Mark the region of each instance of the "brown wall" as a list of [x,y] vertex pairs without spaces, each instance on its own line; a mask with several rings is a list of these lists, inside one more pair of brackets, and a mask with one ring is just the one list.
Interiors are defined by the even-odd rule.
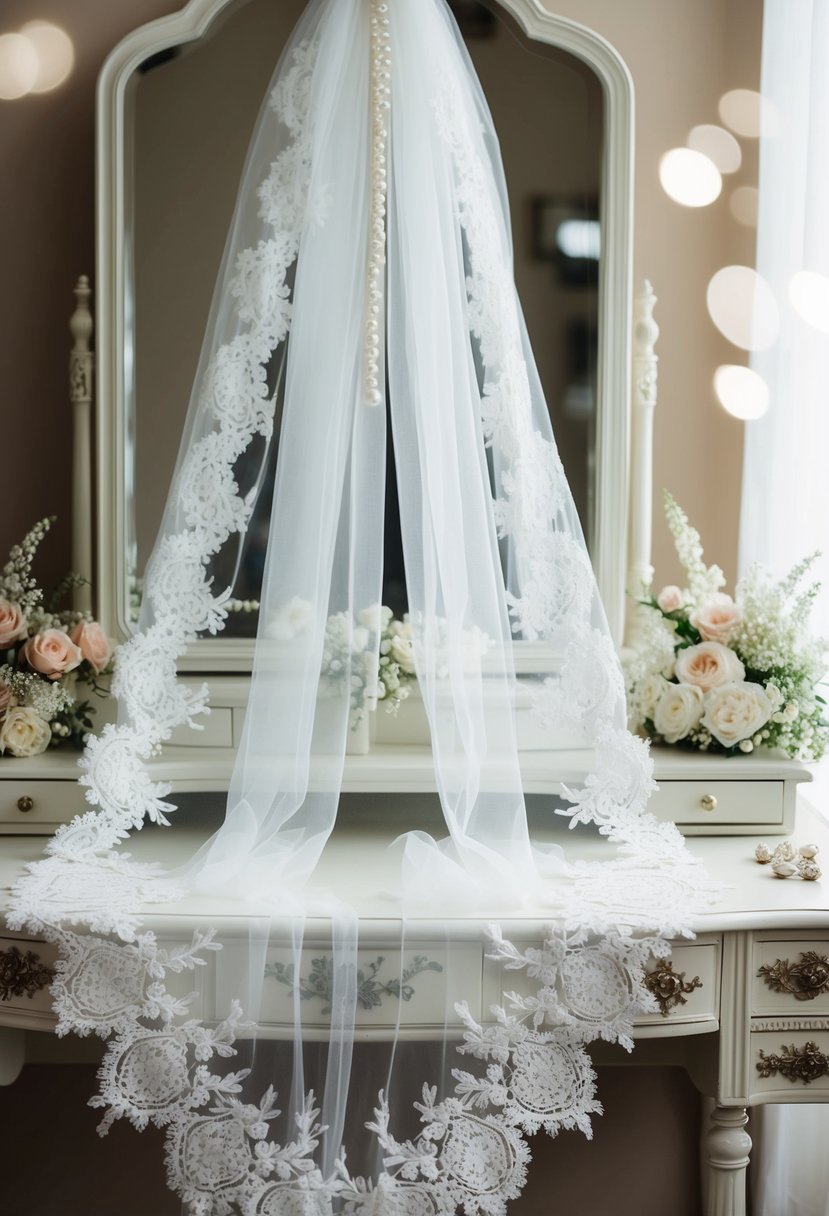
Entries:
[[181,7],[180,0],[1,0],[0,33],[12,32],[34,17],[55,21],[67,31],[76,46],[76,65],[67,83],[53,93],[0,102],[0,263],[3,286],[0,299],[0,477],[4,507],[0,516],[0,560],[35,520],[50,513],[60,516],[55,532],[45,543],[39,571],[47,584],[60,578],[70,563],[71,414],[67,398],[68,318],[72,310],[72,290],[79,273],[94,274],[94,85],[103,59],[123,36],[138,25]]

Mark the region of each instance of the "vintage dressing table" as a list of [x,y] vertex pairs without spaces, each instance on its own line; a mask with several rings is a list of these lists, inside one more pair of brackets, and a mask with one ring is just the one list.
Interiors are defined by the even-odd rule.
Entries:
[[[147,446],[162,421],[152,414],[154,369],[168,358],[163,300],[192,321],[192,334],[172,326],[181,345],[181,381],[167,396],[186,400],[230,199],[218,199],[205,239],[209,257],[194,243],[172,264],[161,246],[147,269],[166,198],[182,197],[181,229],[167,234],[174,246],[189,223],[184,184],[177,176],[176,138],[189,140],[186,112],[168,109],[221,54],[227,56],[268,19],[292,25],[302,4],[240,4],[232,0],[192,0],[184,11],[135,31],[109,56],[100,81],[98,139],[96,520],[91,517],[89,416],[92,396],[88,286],[81,282],[73,325],[72,396],[76,415],[74,565],[87,570],[96,551],[96,615],[114,637],[130,636],[141,591],[137,576],[156,526],[167,476],[148,472]],[[748,1107],[767,1102],[829,1102],[829,908],[822,884],[776,880],[751,857],[759,836],[812,840],[829,857],[829,828],[797,787],[810,776],[803,766],[769,756],[708,758],[666,749],[657,755],[656,814],[679,823],[694,851],[728,888],[719,905],[695,923],[696,940],[676,943],[671,962],[652,965],[651,984],[662,1011],[637,1023],[635,1062],[680,1063],[713,1105],[706,1119],[703,1186],[706,1216],[744,1216]],[[591,553],[616,640],[623,643],[625,593],[650,581],[651,429],[656,397],[654,295],[647,285],[632,311],[631,215],[633,83],[619,55],[600,36],[545,11],[536,0],[498,0],[520,35],[516,55],[533,42],[541,76],[566,61],[564,83],[594,90],[603,116],[592,160],[570,191],[599,201],[580,221],[601,223],[603,250],[595,282],[588,277],[574,317],[601,335],[589,380],[595,403],[584,416],[573,406],[585,384],[547,385],[549,398],[567,402],[553,424],[589,453],[580,474],[576,455],[568,469],[587,522]],[[392,881],[387,842],[400,831],[396,808],[413,798],[417,816],[434,815],[434,773],[415,707],[400,723],[377,716],[368,751],[346,757],[345,809],[318,876],[348,898],[372,927],[362,946],[367,967],[381,953],[393,963],[397,928],[384,918],[383,891]],[[209,680],[213,710],[203,733],[179,732],[151,766],[181,793],[204,794],[225,789],[243,718],[251,660],[250,621],[241,603],[237,635],[196,642],[184,665],[196,681]],[[0,916],[10,887],[26,862],[39,857],[47,835],[83,808],[74,755],[51,753],[34,759],[0,762]],[[25,1060],[27,1034],[52,1032],[48,990],[55,951],[44,942],[0,928],[0,1084],[13,1081]],[[403,1006],[384,999],[361,1014],[360,1035],[366,1040],[387,1038],[400,1017],[401,1037],[424,1041],[445,1019],[427,964],[412,979],[413,995]],[[482,1020],[499,996],[502,972],[484,957],[480,927],[490,919],[484,907],[453,930],[452,980]],[[528,734],[521,755],[526,793],[553,796],[561,783],[586,771],[589,757],[566,744],[550,753]],[[232,934],[232,916],[219,901],[195,898],[151,910],[146,921],[165,942],[188,938],[195,923],[219,924]],[[136,858],[173,863],[190,856],[208,829],[191,819],[169,830],[147,829],[129,844]],[[409,933],[410,952],[442,966],[443,919],[439,908]],[[291,1031],[289,989],[270,982],[261,1033],[277,1038]],[[228,1001],[222,980],[210,965],[200,971],[197,1015],[209,1018]],[[596,835],[580,829],[566,838],[571,855],[598,861],[607,847]],[[534,943],[543,932],[543,912],[508,923],[512,941]],[[195,300],[177,292],[201,257],[207,296]],[[541,810],[537,833],[555,842],[566,830]],[[538,670],[531,645],[516,644],[518,672]],[[213,137],[241,147],[239,133],[207,124]],[[174,113],[164,140],[153,139],[153,122]],[[268,973],[279,977],[279,945],[269,948]],[[163,446],[172,465],[179,418]],[[542,315],[564,303],[544,298]],[[258,102],[263,85],[253,79],[249,90]]]

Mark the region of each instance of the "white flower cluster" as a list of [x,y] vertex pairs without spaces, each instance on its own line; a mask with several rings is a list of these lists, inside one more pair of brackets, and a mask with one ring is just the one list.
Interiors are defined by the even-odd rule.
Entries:
[[348,678],[351,684],[351,706],[353,722],[359,721],[365,711],[374,711],[380,701],[385,702],[387,712],[396,713],[400,705],[409,695],[409,685],[416,677],[413,651],[411,623],[406,616],[402,621],[395,619],[389,607],[376,604],[358,612],[355,621],[347,611],[331,615],[326,624],[322,665],[323,678],[336,681]]
[[624,659],[630,727],[666,744],[683,743],[701,750],[750,753],[758,746],[781,749],[794,758],[820,759],[829,740],[829,730],[817,688],[826,671],[826,643],[806,635],[807,617],[817,589],[796,590],[815,558],[804,560],[779,584],[758,568],[751,571],[737,586],[736,601],[721,591],[723,577],[719,567],[705,567],[698,535],[670,495],[665,495],[665,510],[680,559],[688,576],[688,588],[664,587],[655,598],[640,602],[633,644]]

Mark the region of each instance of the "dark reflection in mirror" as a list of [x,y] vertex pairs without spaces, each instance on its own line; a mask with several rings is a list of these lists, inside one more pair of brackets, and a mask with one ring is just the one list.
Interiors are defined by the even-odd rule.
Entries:
[[[232,6],[200,42],[155,58],[135,77],[128,103],[132,121],[134,203],[131,226],[134,299],[127,311],[134,316],[132,382],[126,385],[135,450],[126,457],[134,462],[134,538],[129,560],[134,576],[143,570],[160,522],[249,135],[280,48],[304,8],[306,0],[249,0]],[[600,81],[578,59],[526,37],[495,0],[450,0],[491,109],[501,144],[511,206],[516,280],[562,459],[589,543],[592,539],[595,444],[600,188],[603,106]],[[242,638],[256,633],[257,614],[240,606],[259,599],[278,445],[266,458],[261,440],[239,459],[236,476],[243,491],[259,484],[256,508],[247,537],[227,546],[212,566],[216,589],[229,585],[240,609],[232,614],[225,633]],[[384,599],[399,615],[406,607],[392,447],[389,441]],[[276,436],[282,403],[277,399]]]

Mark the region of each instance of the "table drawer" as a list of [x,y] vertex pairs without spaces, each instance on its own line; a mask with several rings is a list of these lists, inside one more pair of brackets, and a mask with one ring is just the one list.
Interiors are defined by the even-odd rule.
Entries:
[[[0,781],[0,831],[4,834],[47,834],[53,832],[58,825],[69,821],[76,815],[90,808],[84,797],[84,789],[74,780],[16,780],[12,778]],[[2,760],[3,765],[14,766],[15,760]]]
[[[670,1035],[671,1028],[692,1023],[711,1022],[709,1029],[716,1030],[719,1006],[720,947],[717,939],[713,941],[676,945],[668,965],[662,964],[658,991],[662,993],[665,1013],[646,1014],[636,1020],[635,1025],[644,1037],[652,1037],[663,1030]],[[528,976],[526,969],[506,970],[498,961],[486,960],[484,1006],[487,1010],[492,1003],[509,1007],[505,994],[511,991],[523,997],[536,996],[540,982]],[[514,944],[521,950],[529,946],[539,946],[537,941]],[[649,973],[655,973],[660,965],[653,959],[648,968]]]
[[770,1101],[798,1102],[803,1101],[826,1102],[829,1098],[829,1020],[825,1029],[809,1028],[809,1019],[802,1019],[805,1024],[802,1029],[792,1025],[795,1020],[791,1019],[783,1029],[760,1029],[755,1025],[750,1036],[751,1080],[751,1103]]
[[57,955],[57,947],[46,942],[3,934],[0,938],[0,1025],[21,1025],[28,1021],[41,1026],[44,1020],[52,1022],[50,986],[53,975],[52,971]]
[[[454,1004],[466,999],[473,1010],[481,1008],[482,947],[476,944],[453,946],[419,943],[402,951],[379,947],[361,946],[358,952],[358,988],[357,1025],[360,1030],[379,1030],[400,1024],[407,1027],[442,1027],[447,1022],[458,1025]],[[275,946],[268,948],[258,1023],[263,1030],[293,1027],[296,990],[304,1027],[325,1029],[330,1023],[330,1002],[332,986],[332,951],[329,943],[318,947],[307,946],[302,950],[298,981],[293,973],[291,949]],[[227,943],[217,959],[216,988],[216,1008],[221,1011],[239,991],[248,957],[248,945]]]
[[671,821],[689,834],[752,834],[759,830],[772,834],[789,831],[789,818],[794,809],[794,785],[788,790],[785,780],[717,780],[711,781],[661,780],[657,791],[652,797],[649,807],[659,819]]
[[758,935],[754,940],[753,953],[751,1009],[753,1015],[768,1016],[804,1016],[829,1015],[829,940],[809,937],[764,938]]

